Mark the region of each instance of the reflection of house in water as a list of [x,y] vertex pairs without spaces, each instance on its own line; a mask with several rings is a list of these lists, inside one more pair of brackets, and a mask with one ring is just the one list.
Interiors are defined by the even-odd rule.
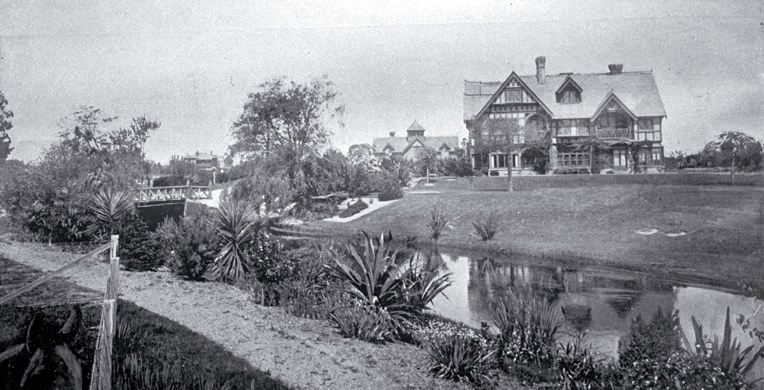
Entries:
[[597,269],[573,270],[549,266],[532,266],[485,258],[470,260],[464,256],[455,260],[451,259],[445,262],[454,280],[452,286],[447,290],[448,302],[435,302],[436,312],[478,328],[481,322],[491,323],[489,303],[509,287],[520,288],[529,283],[536,295],[546,298],[566,312],[571,326],[566,331],[571,332],[587,330],[594,345],[604,353],[614,356],[617,346],[617,340],[628,330],[632,320],[639,315],[649,320],[660,307],[665,314],[673,311],[675,299],[671,286],[663,285],[651,278]]
[[[611,357],[617,357],[618,340],[629,331],[632,322],[638,315],[648,322],[659,308],[667,315],[676,309],[680,310],[682,324],[685,330],[691,329],[690,316],[696,316],[709,335],[717,334],[721,336],[726,306],[730,306],[733,319],[742,314],[749,318],[758,313],[758,317],[752,318],[759,329],[764,328],[764,310],[760,307],[761,303],[752,298],[696,287],[686,287],[677,282],[669,282],[658,277],[592,268],[578,270],[552,266],[542,266],[508,262],[504,260],[447,256],[443,255],[443,265],[452,275],[452,284],[445,292],[449,298],[438,297],[433,304],[437,313],[476,328],[480,327],[481,322],[492,324],[489,303],[509,287],[518,288],[530,283],[536,295],[543,296],[565,311],[572,320],[573,324],[563,329],[563,333],[587,330],[587,339],[595,350]],[[746,345],[752,342],[747,335],[736,330],[734,335]],[[764,363],[758,372],[764,377]]]

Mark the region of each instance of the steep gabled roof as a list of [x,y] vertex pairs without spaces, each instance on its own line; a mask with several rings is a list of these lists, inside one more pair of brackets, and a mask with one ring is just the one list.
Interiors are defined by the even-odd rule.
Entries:
[[[652,72],[624,72],[617,74],[604,73],[590,74],[567,74],[546,76],[544,84],[539,84],[534,76],[518,76],[531,92],[538,97],[538,101],[546,105],[552,114],[553,119],[592,118],[600,105],[610,92],[616,94],[620,102],[632,112],[636,117],[665,117],[666,113]],[[465,81],[464,100],[464,120],[473,120],[494,99],[498,91],[503,91],[506,83],[498,82],[475,82]],[[581,103],[573,104],[556,103],[556,93],[567,79],[571,79],[583,90]]]
[[381,153],[388,147],[392,149],[392,152],[399,153],[404,153],[416,143],[421,143],[422,146],[436,150],[440,150],[445,146],[450,152],[459,148],[459,140],[457,136],[432,136],[434,137],[415,138],[408,142],[405,137],[393,137],[375,138],[373,141],[373,147],[376,153]]
[[610,102],[614,102],[624,110],[632,119],[636,119],[636,115],[617,97],[615,93],[611,91],[603,100],[599,107],[591,117],[590,119],[594,120],[595,118],[599,116],[602,111],[608,106]]
[[489,99],[485,102],[480,110],[475,117],[480,117],[487,111],[490,106],[499,96],[507,87],[513,80],[517,81],[521,88],[525,89],[537,103],[538,103],[551,115],[552,113],[549,109],[539,97],[535,94],[533,90],[529,88],[522,78],[513,71],[510,75],[494,92]]
[[409,141],[407,141],[405,137],[385,137],[381,138],[374,138],[372,146],[375,152],[381,152],[385,150],[385,148],[390,147],[393,152],[397,152],[401,153],[408,147]]
[[573,74],[569,74],[568,76],[562,83],[558,89],[554,94],[558,94],[562,92],[567,86],[571,86],[576,89],[579,93],[583,92],[583,90],[575,81],[571,76]]

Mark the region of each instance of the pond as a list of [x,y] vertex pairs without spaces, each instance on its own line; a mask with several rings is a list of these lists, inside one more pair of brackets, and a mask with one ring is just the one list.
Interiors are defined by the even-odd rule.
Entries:
[[463,256],[446,253],[438,253],[442,261],[441,272],[451,272],[452,285],[445,290],[446,297],[438,296],[432,304],[435,313],[479,329],[482,321],[492,325],[489,307],[491,300],[511,287],[520,287],[529,284],[537,295],[543,296],[566,313],[567,319],[562,333],[572,335],[586,331],[586,343],[605,357],[617,358],[618,340],[629,331],[630,323],[638,316],[648,320],[660,309],[666,314],[679,310],[681,325],[691,340],[694,335],[690,317],[694,316],[703,327],[704,333],[711,337],[715,334],[722,338],[727,306],[730,310],[733,335],[746,347],[755,341],[735,322],[740,314],[750,319],[753,326],[764,330],[764,311],[761,300],[714,287],[653,274],[598,267],[573,267],[532,258],[508,259]]

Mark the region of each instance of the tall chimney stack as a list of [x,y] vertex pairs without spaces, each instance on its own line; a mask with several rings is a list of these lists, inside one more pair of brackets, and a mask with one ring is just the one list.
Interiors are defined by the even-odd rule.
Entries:
[[539,84],[544,84],[545,80],[545,58],[544,56],[540,56],[535,59],[537,72],[536,73],[537,80]]

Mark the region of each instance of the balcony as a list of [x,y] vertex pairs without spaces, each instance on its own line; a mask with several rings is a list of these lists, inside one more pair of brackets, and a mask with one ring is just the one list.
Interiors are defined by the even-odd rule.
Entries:
[[597,128],[596,133],[597,137],[601,139],[623,139],[625,138],[630,139],[631,137],[629,128]]

